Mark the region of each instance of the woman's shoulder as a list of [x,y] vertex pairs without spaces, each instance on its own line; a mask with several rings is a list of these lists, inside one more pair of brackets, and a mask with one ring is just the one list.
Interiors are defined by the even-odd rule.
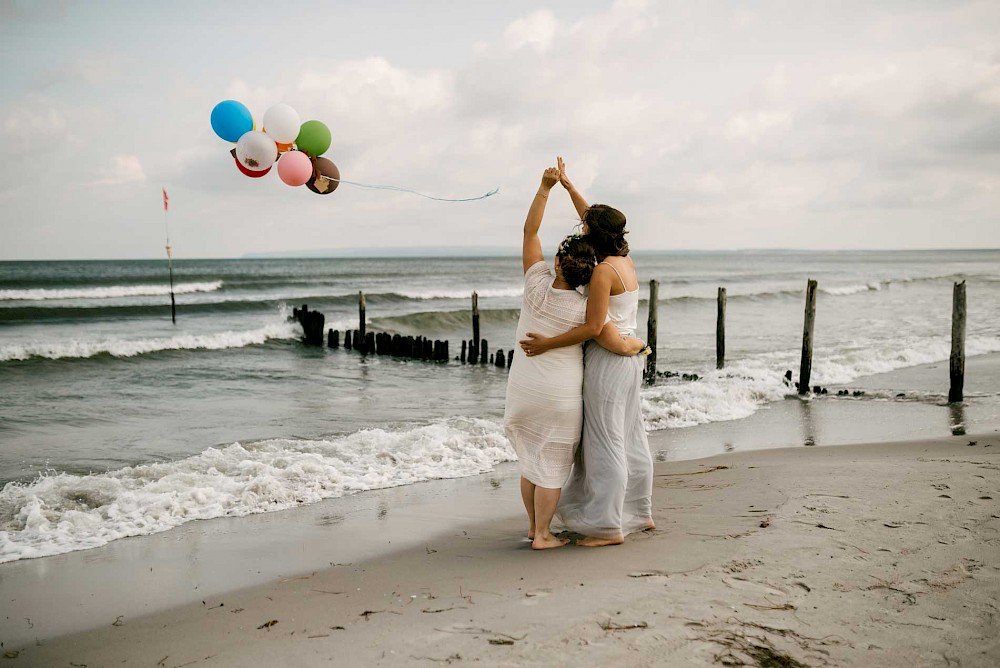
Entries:
[[638,278],[634,264],[629,256],[615,256],[605,258],[595,269],[595,275],[599,269],[602,271],[602,276],[608,278],[614,287],[619,285],[627,292],[632,292],[636,289],[630,285],[633,283],[638,283]]

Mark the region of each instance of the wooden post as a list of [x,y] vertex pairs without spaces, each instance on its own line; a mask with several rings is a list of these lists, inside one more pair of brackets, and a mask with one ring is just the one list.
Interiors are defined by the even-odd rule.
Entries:
[[952,334],[950,362],[950,378],[949,403],[963,402],[964,396],[965,344],[966,326],[966,286],[964,281],[954,283],[953,293]]
[[362,339],[366,339],[366,300],[362,291],[359,291],[359,334]]
[[325,315],[317,311],[313,311],[308,313],[305,324],[305,336],[307,345],[322,346],[324,342],[323,337],[325,321]]
[[803,341],[798,388],[798,392],[801,396],[810,392],[809,383],[810,379],[814,336],[815,308],[816,300],[817,284],[816,280],[808,279],[804,317]]
[[460,357],[460,362],[465,364],[466,360],[467,343],[463,338],[462,343]]
[[479,349],[478,346],[474,340],[470,340],[468,348],[468,355],[467,362],[470,364],[474,364],[478,362]]
[[488,343],[486,339],[482,339],[480,343],[479,352],[479,364],[486,364],[488,359]]
[[658,281],[654,280],[650,280],[649,289],[649,308],[647,326],[647,336],[646,343],[650,347],[652,352],[646,357],[645,382],[648,384],[654,384],[656,377],[656,362],[658,303]]
[[339,331],[331,329],[328,332],[328,347],[333,348],[339,348]]
[[503,369],[506,365],[506,361],[504,352],[502,349],[498,349],[496,353],[495,360],[495,367]]
[[473,290],[472,297],[472,319],[473,335],[472,339],[473,345],[478,346],[480,341],[480,319],[478,303],[478,294]]
[[726,301],[726,288],[718,287],[716,342],[716,359],[717,369],[722,369],[725,365],[725,323]]

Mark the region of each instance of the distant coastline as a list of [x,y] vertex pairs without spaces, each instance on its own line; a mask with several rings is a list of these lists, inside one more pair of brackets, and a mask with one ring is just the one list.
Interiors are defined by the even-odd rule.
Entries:
[[[246,253],[238,256],[189,256],[175,252],[174,262],[221,260],[300,259],[426,258],[520,257],[520,248],[515,246],[455,246],[451,247],[365,247],[334,249],[294,249],[290,250]],[[918,255],[940,253],[997,253],[1000,248],[925,248],[903,249],[873,248],[862,249],[732,248],[728,249],[644,249],[632,251],[635,256],[660,256],[664,255],[687,256],[762,255],[839,255],[848,254],[867,255],[885,253]],[[116,257],[92,258],[0,258],[0,264],[62,262],[131,262],[165,260],[162,256],[124,258]]]
[[[513,246],[455,246],[451,247],[369,247],[312,250],[306,249],[248,253],[234,259],[309,259],[332,258],[410,258],[433,257],[461,258],[474,257],[520,257],[520,248]],[[931,249],[813,249],[779,248],[753,248],[735,249],[646,249],[633,251],[633,255],[712,255],[745,254],[750,255],[773,254],[908,253],[975,252],[993,252],[1000,249],[977,248]]]

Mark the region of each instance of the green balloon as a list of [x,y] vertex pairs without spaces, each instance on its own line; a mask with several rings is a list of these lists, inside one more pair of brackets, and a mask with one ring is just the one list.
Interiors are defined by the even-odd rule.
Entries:
[[331,134],[329,129],[323,122],[316,120],[309,120],[302,124],[298,135],[295,141],[296,148],[312,157],[318,157],[327,151],[331,144]]

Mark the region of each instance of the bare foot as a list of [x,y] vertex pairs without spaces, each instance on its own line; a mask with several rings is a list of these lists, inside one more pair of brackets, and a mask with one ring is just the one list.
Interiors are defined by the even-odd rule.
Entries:
[[532,550],[541,550],[557,548],[566,545],[570,539],[560,538],[550,534],[547,536],[537,536],[533,539],[532,546]]
[[607,538],[589,537],[590,536],[577,540],[576,545],[584,547],[597,547],[613,545],[618,545],[624,543],[624,538],[620,536],[615,538]]
[[652,530],[656,528],[655,522],[650,518],[648,522],[644,523],[641,529],[642,530],[644,531],[648,530]]
[[529,540],[533,540],[535,537],[535,530],[532,526],[532,528],[529,528],[528,533],[527,535]]

